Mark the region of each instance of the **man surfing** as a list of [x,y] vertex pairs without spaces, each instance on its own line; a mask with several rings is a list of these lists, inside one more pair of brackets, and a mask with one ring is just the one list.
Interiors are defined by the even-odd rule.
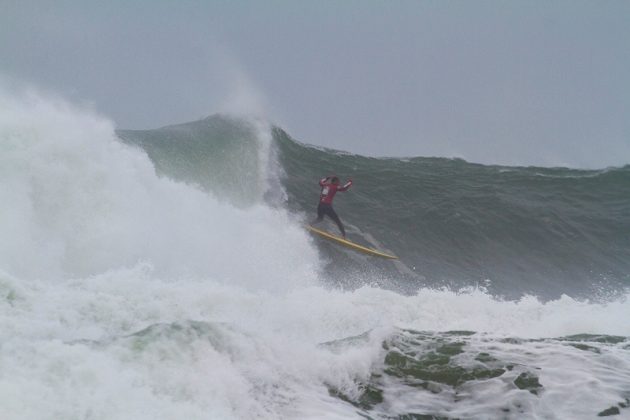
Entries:
[[317,210],[317,219],[311,223],[314,224],[322,221],[325,215],[331,218],[337,225],[344,239],[346,236],[344,227],[332,206],[332,202],[335,195],[338,191],[344,192],[348,190],[352,184],[352,180],[350,178],[343,186],[339,186],[340,182],[338,176],[329,176],[318,181],[321,188],[319,204]]

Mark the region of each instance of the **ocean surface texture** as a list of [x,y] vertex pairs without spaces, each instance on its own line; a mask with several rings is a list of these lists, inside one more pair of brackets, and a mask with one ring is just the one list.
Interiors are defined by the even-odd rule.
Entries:
[[[109,120],[56,99],[3,94],[0,98],[0,406],[0,418],[15,420],[80,419],[557,419],[630,418],[630,166],[590,171],[560,168],[486,166],[445,158],[371,158],[301,144],[280,128],[261,121],[219,116],[154,130],[117,130]],[[320,177],[331,174],[355,181],[352,189],[335,197],[335,207],[347,227],[349,239],[400,256],[399,262],[368,257],[311,235],[302,227],[315,217]],[[321,227],[336,233],[336,225],[326,221]]]

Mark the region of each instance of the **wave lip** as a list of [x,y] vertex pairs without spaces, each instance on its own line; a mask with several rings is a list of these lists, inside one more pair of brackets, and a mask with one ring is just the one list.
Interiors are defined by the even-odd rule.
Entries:
[[127,144],[138,146],[149,155],[158,173],[176,180],[196,185],[206,191],[239,207],[248,206],[263,202],[265,198],[274,199],[276,203],[281,203],[285,197],[280,182],[282,172],[276,161],[275,150],[271,137],[270,128],[266,122],[258,119],[248,119],[219,115],[215,115],[195,122],[169,126],[153,130],[117,130],[116,134]]

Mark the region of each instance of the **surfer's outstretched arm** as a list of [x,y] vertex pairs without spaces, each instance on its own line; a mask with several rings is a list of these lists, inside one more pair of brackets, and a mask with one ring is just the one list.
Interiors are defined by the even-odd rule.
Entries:
[[338,188],[337,191],[342,191],[342,192],[346,191],[352,186],[353,182],[350,178],[343,186]]

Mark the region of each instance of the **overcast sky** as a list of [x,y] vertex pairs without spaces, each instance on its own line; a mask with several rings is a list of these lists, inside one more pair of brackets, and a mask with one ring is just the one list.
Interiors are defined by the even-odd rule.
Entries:
[[375,156],[456,156],[473,162],[594,168],[630,164],[630,1],[371,1],[367,0],[303,1],[44,1],[0,0],[0,76],[57,92],[74,102],[89,102],[121,128],[152,128],[194,120],[214,113],[226,111],[267,117],[300,141]]

